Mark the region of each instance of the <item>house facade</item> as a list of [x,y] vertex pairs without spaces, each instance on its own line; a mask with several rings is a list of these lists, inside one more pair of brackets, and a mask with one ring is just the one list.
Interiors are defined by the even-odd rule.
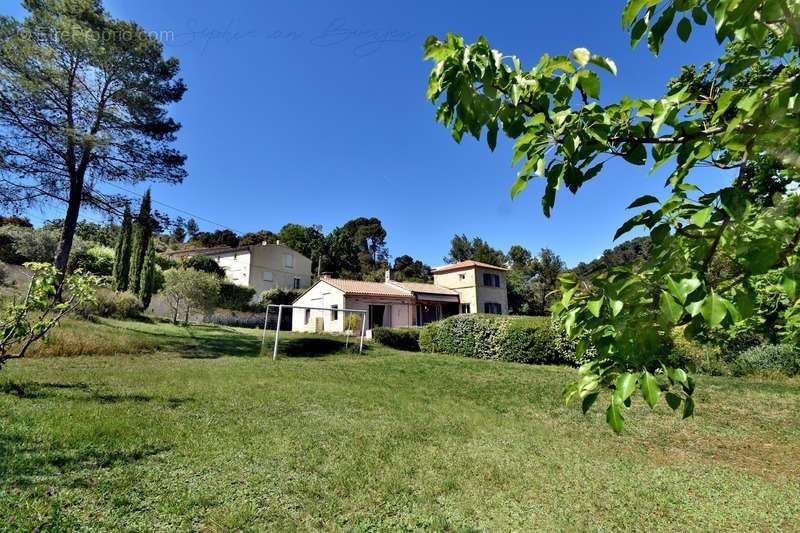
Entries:
[[[479,305],[492,304],[490,312],[507,313],[507,297],[498,294],[506,290],[505,269],[472,262],[467,262],[442,268],[461,266],[451,272],[447,271],[440,275],[434,274],[434,284],[391,281],[388,270],[384,282],[371,282],[323,277],[293,303],[297,307],[292,310],[292,330],[300,332],[345,332],[354,325],[347,320],[348,313],[339,310],[355,310],[366,311],[366,328],[368,332],[377,327],[408,327],[419,326],[457,314],[485,312]],[[468,286],[469,281],[483,281],[484,272],[498,277],[485,278],[492,286]],[[458,273],[472,273],[467,278],[461,278]]]
[[506,268],[473,261],[465,261],[458,263],[447,265],[433,269],[434,283],[436,285],[450,288],[458,292],[460,297],[460,313],[473,313],[508,314],[508,305]]
[[305,289],[311,286],[311,260],[293,249],[279,243],[243,246],[234,248],[228,247],[202,248],[184,250],[170,254],[172,258],[189,257],[196,255],[204,255],[213,258],[225,271],[226,279],[232,283],[254,289],[257,297],[263,292],[274,288],[291,289]]

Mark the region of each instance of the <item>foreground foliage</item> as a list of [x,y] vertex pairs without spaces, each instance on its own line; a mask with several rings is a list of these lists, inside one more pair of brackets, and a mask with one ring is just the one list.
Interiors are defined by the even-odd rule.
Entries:
[[8,360],[23,358],[34,343],[42,339],[67,315],[93,298],[96,279],[79,271],[63,277],[53,265],[41,263],[29,263],[25,265],[31,272],[29,286],[24,298],[19,302],[13,301],[5,307],[0,316],[0,370]]
[[[800,66],[798,60],[800,5],[796,0],[758,0],[750,3],[725,0],[628,0],[622,22],[630,31],[633,46],[646,36],[651,52],[658,54],[674,21],[679,39],[688,41],[694,26],[713,22],[717,40],[727,46],[716,65],[687,66],[672,80],[665,95],[654,99],[625,98],[610,104],[600,103],[601,71],[617,74],[613,60],[578,47],[568,56],[543,56],[533,68],[525,71],[519,58],[492,49],[484,37],[471,45],[452,33],[443,40],[431,37],[425,43],[426,57],[436,62],[429,80],[427,97],[438,105],[437,116],[459,142],[466,132],[478,138],[485,127],[488,146],[494,150],[499,130],[516,140],[513,161],[522,163],[511,196],[518,194],[537,176],[547,180],[542,205],[549,216],[559,189],[565,187],[574,193],[587,181],[599,175],[608,159],[618,157],[638,167],[652,160],[654,170],[666,164],[675,164],[666,184],[669,194],[663,201],[650,195],[633,200],[629,208],[643,209],[620,228],[615,238],[638,227],[649,230],[652,248],[646,261],[614,268],[585,282],[572,275],[561,276],[561,300],[554,305],[569,335],[581,339],[580,347],[595,346],[599,357],[581,368],[578,381],[565,389],[566,400],[579,397],[586,412],[602,392],[608,392],[607,422],[618,433],[624,426],[623,412],[637,388],[652,409],[662,400],[688,417],[694,413],[694,382],[685,370],[664,364],[670,329],[685,324],[688,336],[713,328],[729,329],[752,314],[755,298],[751,277],[774,272],[788,301],[778,326],[785,342],[800,341],[800,266],[796,258],[800,234],[800,198],[789,191],[797,185],[800,141]],[[712,192],[689,180],[692,169],[709,166],[736,174],[730,186]]]

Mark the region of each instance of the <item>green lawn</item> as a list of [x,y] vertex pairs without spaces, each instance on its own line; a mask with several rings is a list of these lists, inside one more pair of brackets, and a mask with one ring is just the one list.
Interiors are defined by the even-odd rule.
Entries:
[[[617,437],[607,429],[601,411],[583,417],[576,406],[563,407],[559,392],[574,370],[405,353],[372,346],[363,356],[343,352],[339,340],[289,336],[282,350],[295,356],[274,361],[258,355],[261,340],[255,331],[210,327],[185,328],[134,322],[72,323],[39,354],[69,352],[62,345],[70,339],[107,339],[113,353],[135,345],[140,355],[37,357],[10,363],[0,373],[0,529],[205,530],[587,530],[800,530],[800,380],[766,381],[700,377],[698,383],[696,418],[683,422],[661,407],[654,415],[639,407],[630,414],[627,433]],[[84,353],[99,353],[102,342],[85,342]]]

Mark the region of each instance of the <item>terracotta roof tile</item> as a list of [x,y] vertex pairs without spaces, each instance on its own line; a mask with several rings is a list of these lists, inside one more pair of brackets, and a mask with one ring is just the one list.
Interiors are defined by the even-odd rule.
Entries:
[[460,262],[439,267],[432,269],[433,273],[440,273],[470,268],[480,268],[497,270],[502,271],[507,271],[508,268],[470,260]]
[[389,283],[405,288],[410,291],[417,293],[449,295],[458,296],[458,292],[454,290],[426,283],[404,282],[399,282],[393,281]]
[[322,281],[342,291],[346,294],[403,298],[412,298],[411,294],[401,288],[380,282],[371,282],[355,280],[327,278],[322,279]]

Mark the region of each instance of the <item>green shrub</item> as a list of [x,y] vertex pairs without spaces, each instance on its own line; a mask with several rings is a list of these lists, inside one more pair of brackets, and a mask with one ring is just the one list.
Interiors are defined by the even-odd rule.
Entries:
[[380,344],[396,349],[408,351],[420,351],[419,339],[420,335],[420,330],[416,328],[395,328],[375,327],[372,333],[373,339]]
[[108,247],[102,246],[93,246],[81,251],[72,255],[70,263],[70,270],[82,269],[86,272],[102,276],[109,276],[112,274],[114,259],[114,250]]
[[731,367],[734,375],[744,375],[761,372],[779,372],[792,376],[800,374],[800,352],[795,346],[784,344],[776,345],[761,345],[744,350],[735,356],[731,363]]
[[290,305],[305,292],[303,290],[295,289],[274,288],[263,292],[260,300],[261,304],[265,306],[269,304],[281,304]]
[[566,339],[556,323],[548,317],[514,317],[478,314],[480,315],[459,315],[426,325],[421,331],[418,339],[421,351],[463,355],[469,357],[535,364],[568,364],[575,365],[580,363],[575,356],[575,343]]
[[255,290],[251,288],[224,281],[220,286],[220,294],[218,303],[218,307],[226,309],[242,311],[248,311],[252,309],[251,301],[255,295]]
[[0,261],[0,286],[2,286],[6,284],[8,280],[9,276],[9,273],[8,268],[4,262]]
[[225,277],[225,270],[218,264],[216,260],[211,257],[204,255],[195,255],[186,259],[183,266],[186,268],[190,268],[199,271],[216,275],[220,277]]
[[98,317],[126,319],[130,319],[139,317],[142,309],[142,305],[139,299],[129,292],[118,292],[104,288],[99,288],[96,292],[95,301],[83,304],[78,310],[79,314],[85,318]]

